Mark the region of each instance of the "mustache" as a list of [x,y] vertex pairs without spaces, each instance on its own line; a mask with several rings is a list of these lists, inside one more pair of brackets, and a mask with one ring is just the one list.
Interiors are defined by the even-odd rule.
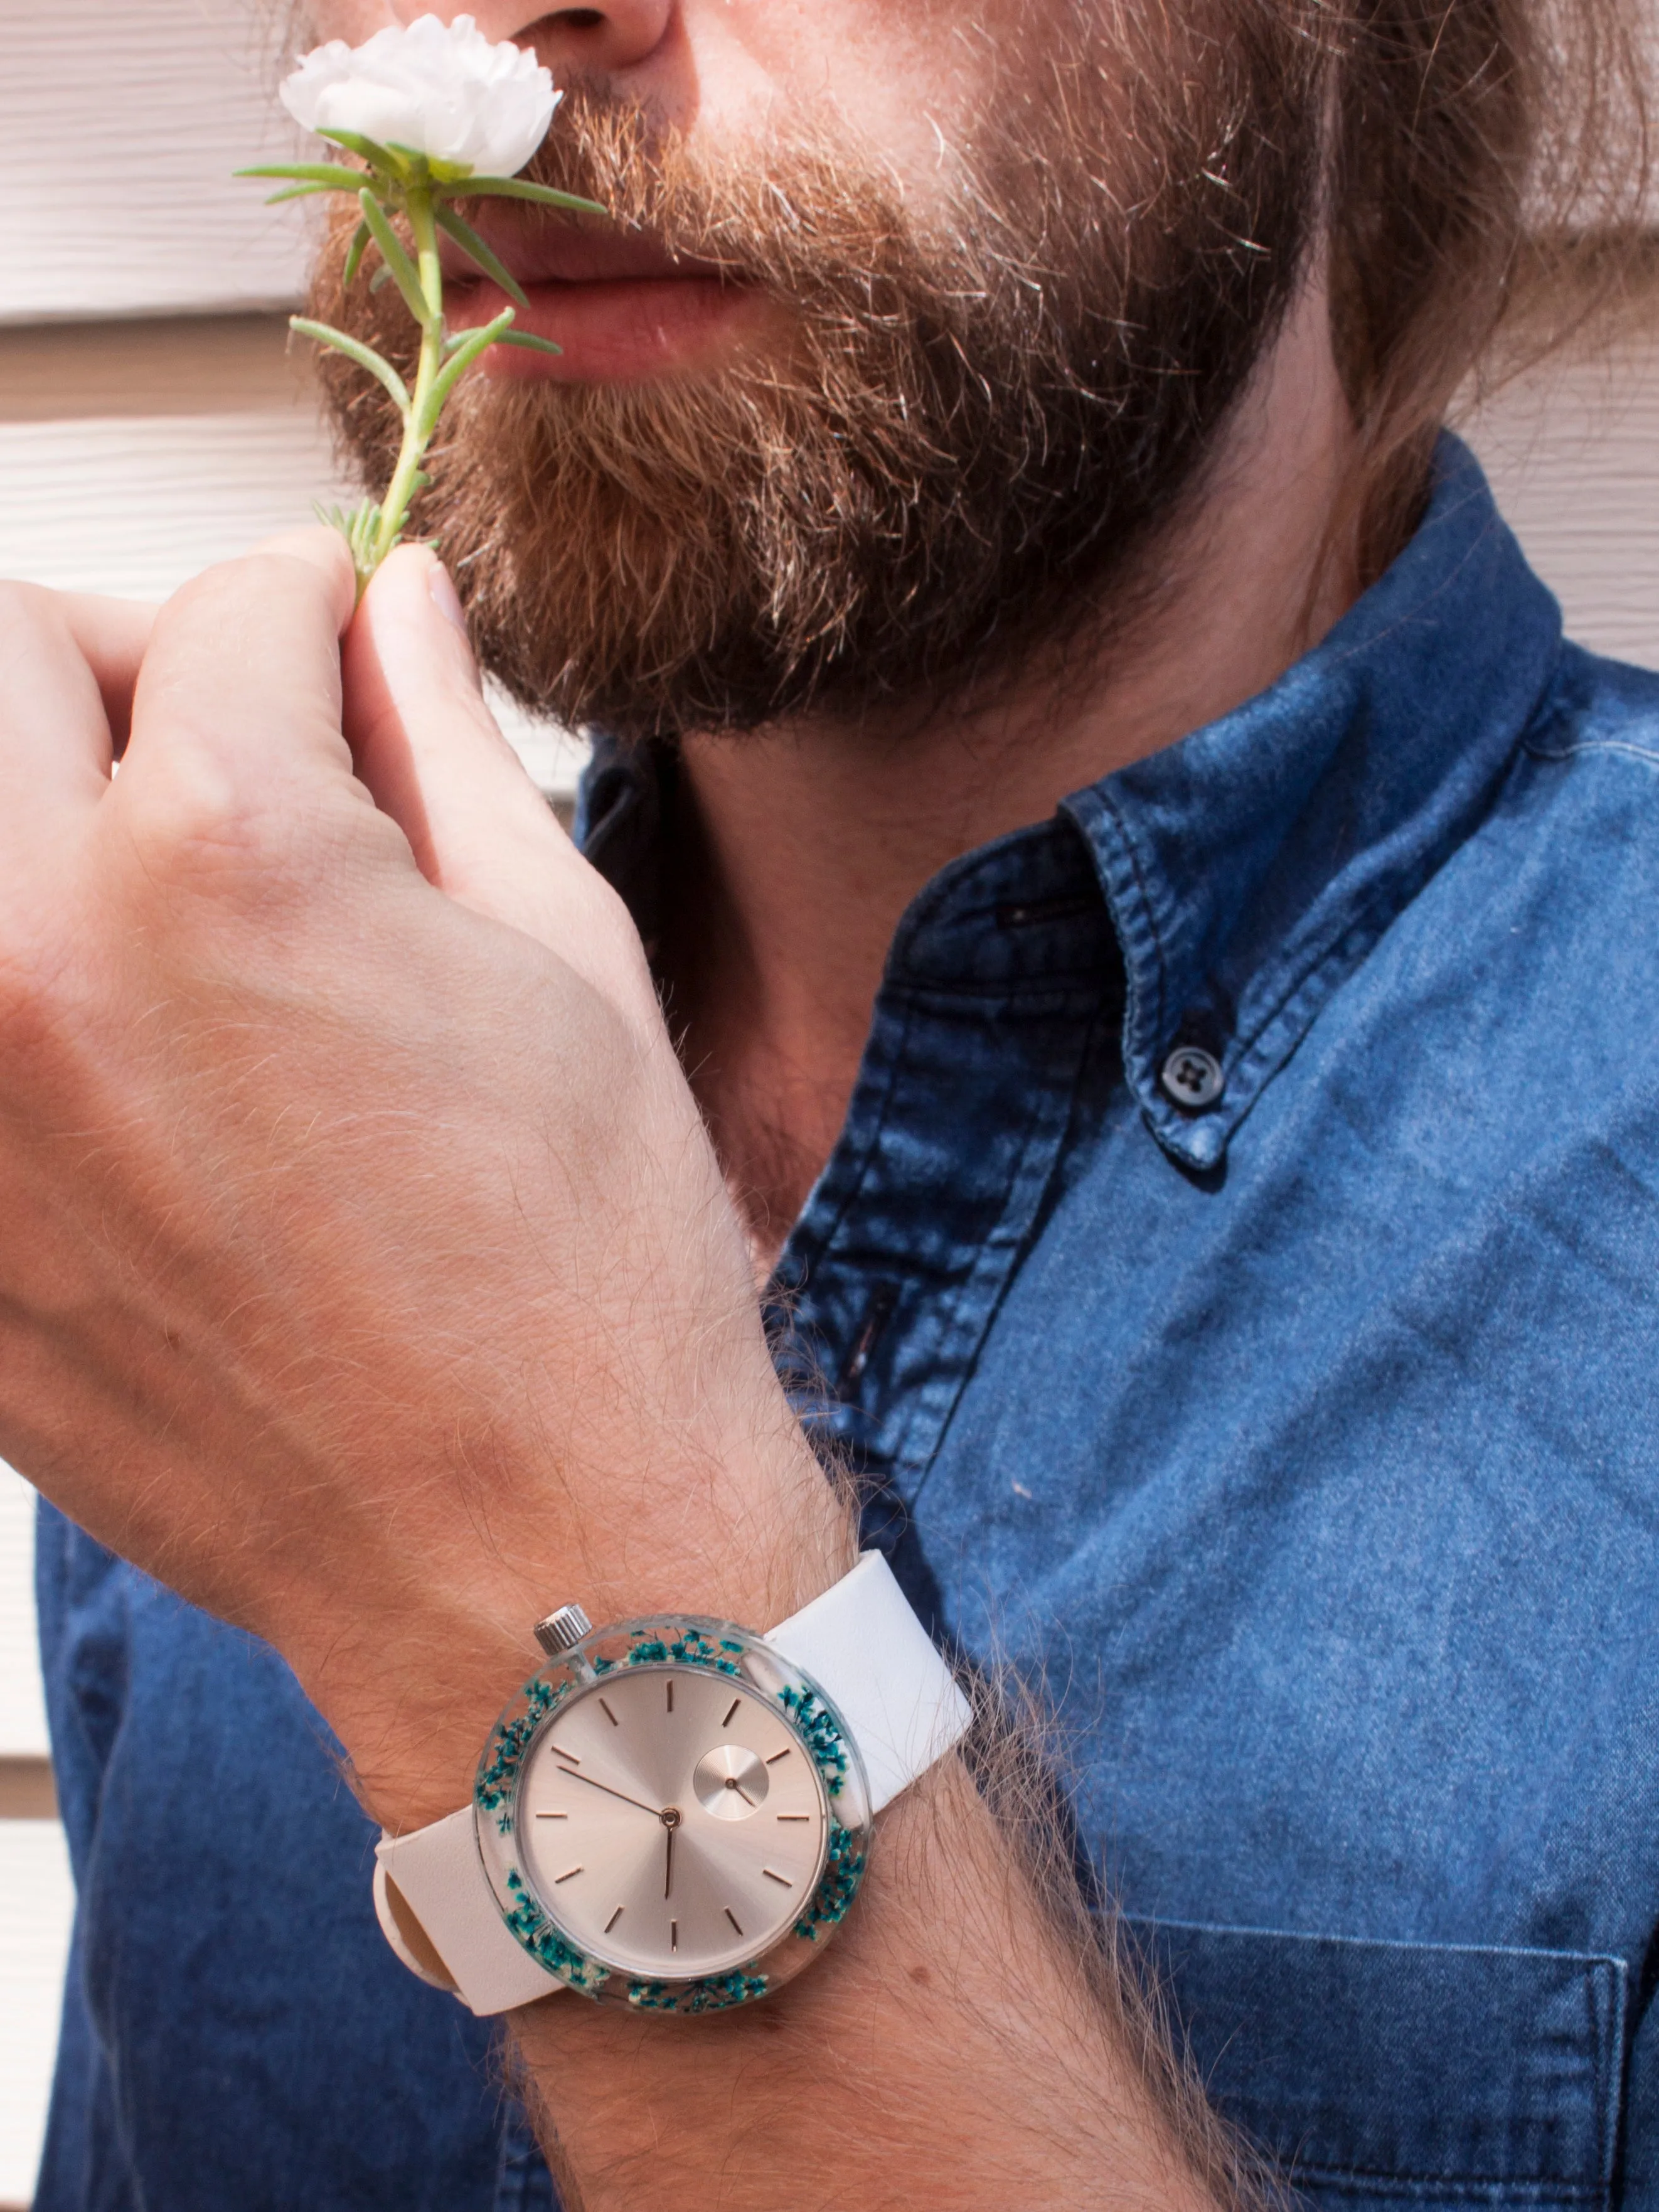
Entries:
[[677,187],[684,155],[684,133],[655,119],[639,103],[625,101],[599,82],[578,80],[566,86],[540,146],[520,174],[526,181],[590,198],[606,207],[614,221],[629,227],[653,228],[672,201],[682,197]]
[[[568,86],[541,146],[521,173],[526,180],[594,200],[620,229],[645,234],[669,253],[711,265],[724,277],[810,298],[828,288],[874,297],[884,274],[908,260],[917,242],[915,219],[873,162],[845,141],[802,123],[744,140],[740,149],[700,143],[600,83],[578,81]],[[572,220],[497,201],[489,204],[527,222]],[[955,242],[948,234],[928,240],[933,258],[952,259]]]

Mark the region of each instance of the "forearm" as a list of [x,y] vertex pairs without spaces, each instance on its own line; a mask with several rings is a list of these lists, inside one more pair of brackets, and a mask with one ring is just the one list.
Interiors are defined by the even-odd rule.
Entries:
[[[62,609],[14,589],[0,611],[19,670],[18,789],[57,794],[14,853],[0,944],[7,1352],[0,1443],[89,1531],[281,1650],[346,1749],[374,1817],[402,1833],[465,1803],[489,1723],[534,1661],[530,1625],[562,1596],[614,1623],[670,1611],[772,1624],[833,1586],[852,1564],[853,1528],[781,1392],[756,1309],[750,1258],[630,922],[512,765],[494,835],[441,835],[371,745],[350,753],[339,726],[339,634],[353,609],[353,580],[337,542],[308,539],[199,580],[156,618],[118,780],[94,678]],[[1158,2048],[954,1759],[882,1815],[863,1892],[823,1960],[763,2002],[710,2019],[645,2021],[561,1995],[519,2024],[525,2063],[585,2209],[1096,2203],[1107,2195],[1197,2205],[1226,2193],[1226,2160],[1201,2112],[1158,2081]],[[490,791],[505,753],[410,551],[376,580],[410,696],[433,723],[381,719],[410,761]],[[389,816],[366,804],[362,776],[422,817],[427,876]]]
[[1041,1838],[1019,1838],[1000,1825],[962,1761],[950,1758],[882,1816],[860,1903],[823,1959],[763,2003],[696,2020],[647,2019],[560,1997],[526,2010],[513,2021],[526,2089],[572,2212],[681,2212],[688,2203],[732,2212],[811,2212],[817,2206],[998,2208],[1043,2204],[1212,2208],[1239,2193],[1230,2139],[1179,2072],[1144,2006],[1058,1891],[1066,1874],[1040,1866]]

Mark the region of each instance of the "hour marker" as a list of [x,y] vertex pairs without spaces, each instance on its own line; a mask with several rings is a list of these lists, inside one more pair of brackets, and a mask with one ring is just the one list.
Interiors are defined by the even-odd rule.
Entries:
[[793,1881],[769,1867],[764,1867],[763,1871],[766,1877],[785,1887],[793,1887]]
[[666,1711],[672,1715],[674,1709],[674,1684],[672,1676],[666,1680]]
[[601,1697],[597,1700],[613,1726],[619,1726],[617,1717],[606,1701]]
[[623,1908],[620,1904],[615,1910],[605,1926],[604,1933],[609,1934],[623,1913]]
[[556,1886],[568,1881],[584,1870],[582,1865],[578,1864],[556,1878]]
[[537,1813],[535,1816],[538,1820],[566,1820],[569,1817],[567,1811],[542,1811]]
[[739,1936],[743,1936],[744,1933],[729,1906],[725,1909],[726,1917]]
[[568,1761],[574,1766],[579,1766],[581,1763],[577,1756],[556,1743],[550,1747],[558,1755]]
[[777,1763],[790,1755],[790,1747],[787,1747],[773,1754],[763,1762],[768,1765]]
[[739,1707],[741,1698],[735,1698],[724,1716],[720,1724],[722,1728],[727,1727]]
[[671,1920],[671,1952],[676,1952],[678,1948],[678,1920]]
[[[807,1822],[811,1816],[805,1814],[781,1814],[775,1816],[780,1822]],[[556,1817],[564,1817],[562,1814]]]

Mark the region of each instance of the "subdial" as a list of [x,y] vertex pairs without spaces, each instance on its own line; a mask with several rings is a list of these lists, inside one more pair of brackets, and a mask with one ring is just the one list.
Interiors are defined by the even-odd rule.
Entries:
[[769,1778],[765,1764],[754,1750],[736,1742],[726,1742],[709,1750],[698,1762],[692,1775],[693,1789],[701,1805],[717,1819],[729,1821],[747,1819],[759,1809],[769,1794]]

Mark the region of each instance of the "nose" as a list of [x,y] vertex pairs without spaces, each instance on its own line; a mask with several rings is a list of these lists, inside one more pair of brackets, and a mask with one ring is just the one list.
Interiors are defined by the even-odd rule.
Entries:
[[431,12],[449,21],[459,13],[471,12],[487,37],[532,48],[560,82],[573,76],[619,72],[647,60],[664,40],[676,0],[592,0],[592,4],[544,9],[532,0],[393,0],[397,15],[405,21]]

